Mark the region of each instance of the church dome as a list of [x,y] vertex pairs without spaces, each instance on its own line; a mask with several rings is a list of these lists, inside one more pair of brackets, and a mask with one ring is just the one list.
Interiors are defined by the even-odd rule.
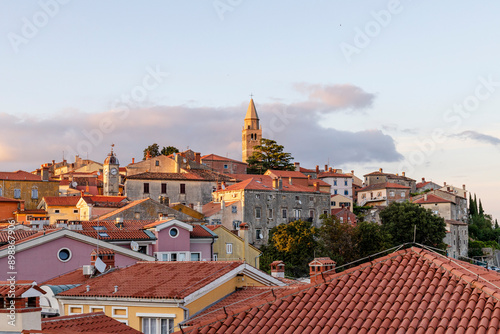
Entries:
[[112,153],[110,153],[106,159],[105,158],[104,164],[119,164],[119,162],[116,156]]

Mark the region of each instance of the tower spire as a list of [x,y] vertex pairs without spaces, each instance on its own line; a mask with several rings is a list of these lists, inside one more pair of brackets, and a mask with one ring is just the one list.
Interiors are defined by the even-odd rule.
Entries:
[[253,153],[253,149],[255,146],[260,144],[260,140],[262,137],[262,130],[259,123],[259,119],[253,99],[253,93],[244,119],[244,124],[242,132],[242,159],[245,163],[248,159]]

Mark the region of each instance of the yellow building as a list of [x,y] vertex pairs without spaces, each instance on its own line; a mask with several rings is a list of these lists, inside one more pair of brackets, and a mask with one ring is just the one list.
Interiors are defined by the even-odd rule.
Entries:
[[153,329],[165,328],[167,333],[180,329],[179,324],[205,308],[242,287],[253,286],[285,286],[281,281],[241,261],[226,262],[228,261],[190,261],[188,262],[139,262],[131,266],[114,270],[94,278],[85,279],[78,282],[73,272],[68,274],[68,280],[64,280],[64,275],[55,281],[47,281],[46,285],[63,284],[82,284],[74,288],[59,293],[54,297],[58,299],[61,315],[69,315],[99,311],[103,311],[107,315],[145,333],[161,333]]
[[218,237],[213,246],[214,258],[219,261],[226,261],[243,260],[248,263],[257,268],[260,268],[260,263],[259,259],[262,253],[259,249],[245,242],[248,238],[245,239],[245,233],[249,233],[249,229],[241,229],[237,232],[242,236],[238,236],[222,225],[205,225],[215,233]]
[[59,192],[59,182],[50,180],[48,178],[48,173],[45,169],[42,176],[32,174],[24,171],[8,172],[0,172],[0,196],[8,198],[17,199],[24,201],[26,210],[36,209],[41,198],[45,196],[58,196]]
[[79,210],[76,205],[80,199],[80,197],[72,196],[62,197],[50,196],[46,196],[48,197],[43,197],[38,206],[38,209],[44,209],[47,213],[49,217],[50,224],[54,224],[61,219],[70,221],[75,220],[80,220],[80,215]]

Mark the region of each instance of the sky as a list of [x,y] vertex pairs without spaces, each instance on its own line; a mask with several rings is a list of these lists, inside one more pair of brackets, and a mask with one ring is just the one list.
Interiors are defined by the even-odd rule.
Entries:
[[496,1],[370,1],[284,0],[100,1],[50,0],[0,1],[0,126],[0,171],[34,170],[43,163],[64,158],[71,162],[76,155],[103,162],[113,143],[121,165],[127,165],[133,158],[140,159],[144,148],[153,143],[226,156],[241,160],[241,127],[252,93],[265,137],[276,140],[304,167],[328,166],[354,172],[358,177],[381,168],[390,173],[406,172],[407,176],[466,188],[481,199],[486,212],[500,219],[500,206],[497,202],[500,181],[497,172],[500,162],[500,42],[500,3]]

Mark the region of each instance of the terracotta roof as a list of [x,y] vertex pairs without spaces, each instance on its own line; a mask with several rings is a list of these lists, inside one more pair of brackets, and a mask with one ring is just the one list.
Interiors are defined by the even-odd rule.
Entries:
[[10,232],[10,235],[8,230],[4,230],[0,231],[0,243],[1,245],[5,244],[9,242],[9,235],[11,240],[14,238],[15,242],[18,243],[18,242],[31,236],[38,233],[37,231],[16,229],[18,230],[16,230],[12,231],[15,233]]
[[413,202],[417,204],[421,204],[448,203],[454,203],[451,201],[447,200],[435,195],[431,194],[427,194],[427,199],[425,199],[425,195],[414,201]]
[[[202,206],[202,212],[205,217],[209,217],[215,214],[220,211],[221,211],[221,204],[222,203],[210,202]],[[233,204],[239,202],[237,201],[231,201],[229,202],[225,202],[225,207],[227,207]]]
[[247,163],[237,160],[226,157],[221,156],[213,154],[209,154],[201,157],[201,161],[203,162],[203,160],[214,161],[224,161],[242,164],[247,165]]
[[[27,280],[20,280],[15,282],[15,288],[14,293],[15,297],[19,297],[24,293],[32,288],[36,290],[42,294],[45,294],[46,292],[36,285],[36,282]],[[7,281],[0,281],[0,296],[4,298],[8,296],[12,293],[11,286],[11,282]]]
[[99,217],[98,219],[100,220],[104,220],[109,218],[124,211],[129,209],[133,207],[149,200],[151,199],[149,198],[144,198],[146,199],[137,200],[133,201],[122,207],[116,210],[110,212]]
[[387,182],[384,183],[379,183],[368,186],[365,187],[358,190],[358,193],[361,192],[373,190],[384,189],[409,189],[411,188],[409,187],[393,183]]
[[416,188],[418,189],[423,187],[431,183],[432,182],[429,181],[425,182],[421,182],[416,184]]
[[0,196],[0,202],[20,202],[22,201],[18,199],[14,199]]
[[96,230],[92,231],[88,230],[75,230],[75,232],[88,236],[98,239],[107,241],[116,240],[153,240],[148,234],[141,230],[128,230],[124,229],[122,230],[102,230],[98,231]]
[[0,180],[4,180],[27,181],[41,181],[41,177],[22,170],[17,170],[19,171],[11,172],[0,172]]
[[[42,319],[42,330],[40,333],[48,334],[85,333],[108,333],[112,334],[116,333],[129,334],[139,334],[141,332],[134,329],[119,321],[105,315],[104,312],[91,313],[47,318]],[[33,331],[26,331],[26,333],[36,333]]]
[[[16,246],[17,246],[24,242],[37,238],[42,237],[47,234],[50,233],[61,230],[61,228],[53,228],[53,229],[41,231],[38,231],[30,235],[21,234],[22,238],[22,239],[17,238],[16,241]],[[4,244],[6,245],[0,246],[0,250],[4,249],[8,247],[8,244]],[[2,233],[4,232],[3,230]]]
[[127,179],[132,180],[175,180],[198,181],[229,181],[231,178],[226,175],[219,173],[207,170],[197,169],[192,169],[187,173],[170,173],[150,172],[146,172],[137,174],[127,177]]
[[464,222],[455,220],[445,219],[445,223],[448,224],[453,225],[468,226],[468,224]]
[[298,171],[294,171],[274,170],[270,170],[272,169],[265,171],[264,175],[270,175],[276,177],[288,178],[290,177],[295,178],[299,178],[304,179],[308,178],[307,176],[302,173]]
[[303,173],[316,173],[316,170],[314,169],[309,169],[301,167],[299,167],[299,171]]
[[308,179],[308,185],[310,186],[314,186],[314,183],[318,183],[318,185],[324,187],[324,186],[331,187],[331,185],[324,181],[319,179]]
[[209,230],[206,226],[200,225],[194,225],[193,227],[193,231],[190,232],[190,237],[193,238],[217,238],[217,235]]
[[110,196],[96,195],[93,195],[89,196],[83,196],[81,197],[86,203],[99,206],[106,206],[127,205],[124,201],[128,200],[126,196]]
[[347,174],[333,172],[333,171],[331,172],[320,172],[317,177],[320,178],[325,178],[329,177],[338,178],[352,178],[352,176]]
[[80,197],[74,196],[60,196],[62,197],[56,196],[46,196],[41,199],[49,206],[76,206],[76,205],[80,199]]
[[227,174],[223,174],[218,172],[205,169],[192,169],[191,168],[190,173],[194,174],[206,181],[229,181],[232,179]]
[[[44,285],[49,285],[53,286],[58,285],[83,284],[84,283],[91,278],[87,277],[89,276],[84,276],[83,273],[83,268],[81,267],[74,270],[64,274],[57,276],[46,281],[40,284],[41,286]],[[90,254],[88,254],[89,258],[89,262],[90,260]]]
[[[176,298],[181,299],[196,291],[240,266],[244,262],[236,261],[232,262],[216,261],[203,261],[167,262],[154,261],[150,262],[140,262],[125,268],[121,268],[87,281],[90,286],[88,293],[85,286],[81,286],[62,292],[58,296],[77,296],[137,298]],[[118,291],[114,293],[114,286],[118,286]]]
[[414,248],[402,250],[330,276],[326,281],[297,288],[282,296],[270,296],[266,302],[258,301],[252,305],[247,305],[235,311],[231,310],[210,319],[196,326],[184,328],[182,333],[388,333],[500,333],[500,276],[497,272],[445,257],[419,248]]
[[[273,191],[277,191],[272,186],[272,177],[264,175],[256,176],[254,175],[253,177],[241,182],[232,185],[228,187],[224,190],[220,190],[217,192],[240,190],[250,190]],[[282,179],[282,183],[283,187],[278,191],[297,192],[304,192],[315,193],[314,189],[307,187],[293,184],[289,184],[287,178]]]

